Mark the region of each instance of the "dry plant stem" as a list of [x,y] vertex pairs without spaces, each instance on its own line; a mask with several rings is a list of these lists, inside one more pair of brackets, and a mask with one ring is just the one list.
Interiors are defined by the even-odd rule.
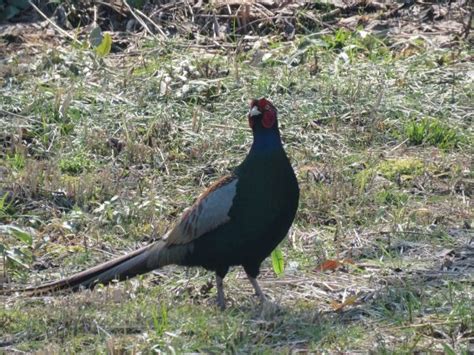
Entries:
[[83,44],[79,41],[73,36],[69,34],[69,33],[62,29],[47,17],[31,0],[29,2],[32,7],[49,23],[61,34],[67,37],[76,43],[80,45],[82,45]]
[[166,35],[158,24],[154,22],[151,18],[146,15],[141,11],[137,9],[136,8],[136,12],[146,19],[152,24],[154,25],[154,26],[161,35],[163,39],[167,39],[167,37]]
[[149,33],[151,36],[157,40],[159,39],[149,28],[145,22],[139,17],[128,3],[126,0],[123,0],[124,3],[134,18],[140,23],[147,33]]

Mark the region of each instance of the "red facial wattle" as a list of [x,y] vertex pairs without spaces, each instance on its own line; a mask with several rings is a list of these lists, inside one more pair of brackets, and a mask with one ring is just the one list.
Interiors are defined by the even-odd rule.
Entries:
[[264,128],[270,128],[274,125],[276,118],[276,114],[274,111],[270,110],[268,111],[266,111],[263,113],[262,124]]
[[[264,128],[268,129],[274,126],[276,119],[277,113],[273,106],[269,101],[264,98],[257,100],[253,100],[250,105],[251,111],[256,108],[258,115],[262,115],[261,121]],[[248,118],[250,127],[253,128],[255,124],[255,114],[252,116],[251,112]]]

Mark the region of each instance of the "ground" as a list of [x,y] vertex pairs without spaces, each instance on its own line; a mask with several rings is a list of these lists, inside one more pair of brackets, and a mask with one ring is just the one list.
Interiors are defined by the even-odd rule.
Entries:
[[[340,352],[412,353],[437,351],[449,354],[474,352],[473,309],[474,298],[473,193],[473,88],[474,70],[470,22],[455,5],[432,5],[429,21],[419,7],[419,23],[403,22],[407,27],[394,26],[407,18],[392,14],[396,6],[364,13],[355,9],[328,8],[325,14],[315,7],[252,5],[251,11],[270,11],[277,20],[283,12],[294,28],[268,27],[267,19],[229,7],[230,15],[217,11],[218,27],[200,23],[202,34],[186,35],[188,13],[166,8],[176,16],[176,34],[169,25],[158,32],[149,22],[147,32],[134,23],[134,33],[112,33],[112,52],[97,50],[89,45],[90,29],[69,30],[66,25],[56,28],[48,22],[3,26],[0,66],[0,217],[2,288],[9,289],[33,285],[74,273],[159,239],[200,192],[243,160],[252,139],[246,119],[249,98],[267,96],[278,108],[283,139],[300,183],[301,199],[296,221],[282,246],[285,273],[276,276],[271,260],[265,261],[259,280],[270,302],[260,306],[242,269],[235,267],[224,281],[229,305],[224,312],[216,307],[213,275],[199,268],[169,267],[127,282],[80,293],[29,297],[17,293],[0,296],[0,353],[43,351],[54,353],[225,352],[239,353]],[[226,35],[225,24],[234,14],[243,30]],[[190,8],[196,18],[210,9]],[[346,14],[334,21],[323,16]]]

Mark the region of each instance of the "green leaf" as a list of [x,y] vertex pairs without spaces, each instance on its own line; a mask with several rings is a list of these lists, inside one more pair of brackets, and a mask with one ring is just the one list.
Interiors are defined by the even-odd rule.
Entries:
[[452,348],[452,347],[445,343],[443,344],[441,345],[443,345],[444,353],[447,355],[456,355],[456,353]]
[[5,203],[8,196],[8,193],[5,193],[3,197],[0,198],[0,210],[2,213],[4,209],[5,210],[6,203]]
[[6,254],[7,259],[12,261],[17,264],[26,269],[29,269],[29,266],[23,262],[23,260],[22,259],[26,256],[21,253],[18,252],[18,250],[8,250],[7,249]]
[[25,243],[26,244],[31,246],[33,239],[31,235],[27,232],[21,229],[14,227],[11,228],[11,233],[19,240]]
[[33,239],[30,233],[27,232],[15,226],[11,225],[3,225],[5,226],[0,226],[0,232],[8,233],[8,234],[12,235],[21,241],[29,246],[31,246]]
[[103,36],[102,41],[99,46],[96,47],[96,52],[100,57],[104,57],[110,53],[112,43],[112,39],[109,33],[105,33]]
[[272,264],[274,272],[279,276],[283,274],[284,270],[284,259],[283,254],[280,248],[276,247],[271,254]]
[[456,355],[456,353],[453,349],[453,348],[449,346],[449,345],[445,343],[446,344],[443,344],[444,353],[448,355]]

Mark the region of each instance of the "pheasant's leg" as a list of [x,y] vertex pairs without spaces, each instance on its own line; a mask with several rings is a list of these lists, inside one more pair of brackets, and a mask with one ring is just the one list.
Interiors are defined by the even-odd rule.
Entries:
[[246,264],[248,265],[243,265],[245,271],[248,278],[254,289],[256,294],[259,298],[262,303],[266,302],[266,298],[261,289],[257,281],[257,279],[259,272],[260,264],[256,265],[250,265]]
[[217,274],[216,273],[216,277],[217,295],[217,304],[221,310],[224,310],[225,308],[225,298],[223,286],[223,277],[222,277]]
[[260,299],[260,300],[262,303],[266,301],[266,298],[261,289],[257,281],[257,279],[247,274],[247,276],[254,289],[256,294]]
[[223,285],[223,280],[227,273],[229,269],[229,267],[221,267],[223,268],[218,268],[216,271],[216,277],[217,297],[217,304],[221,310],[225,310],[225,297]]

